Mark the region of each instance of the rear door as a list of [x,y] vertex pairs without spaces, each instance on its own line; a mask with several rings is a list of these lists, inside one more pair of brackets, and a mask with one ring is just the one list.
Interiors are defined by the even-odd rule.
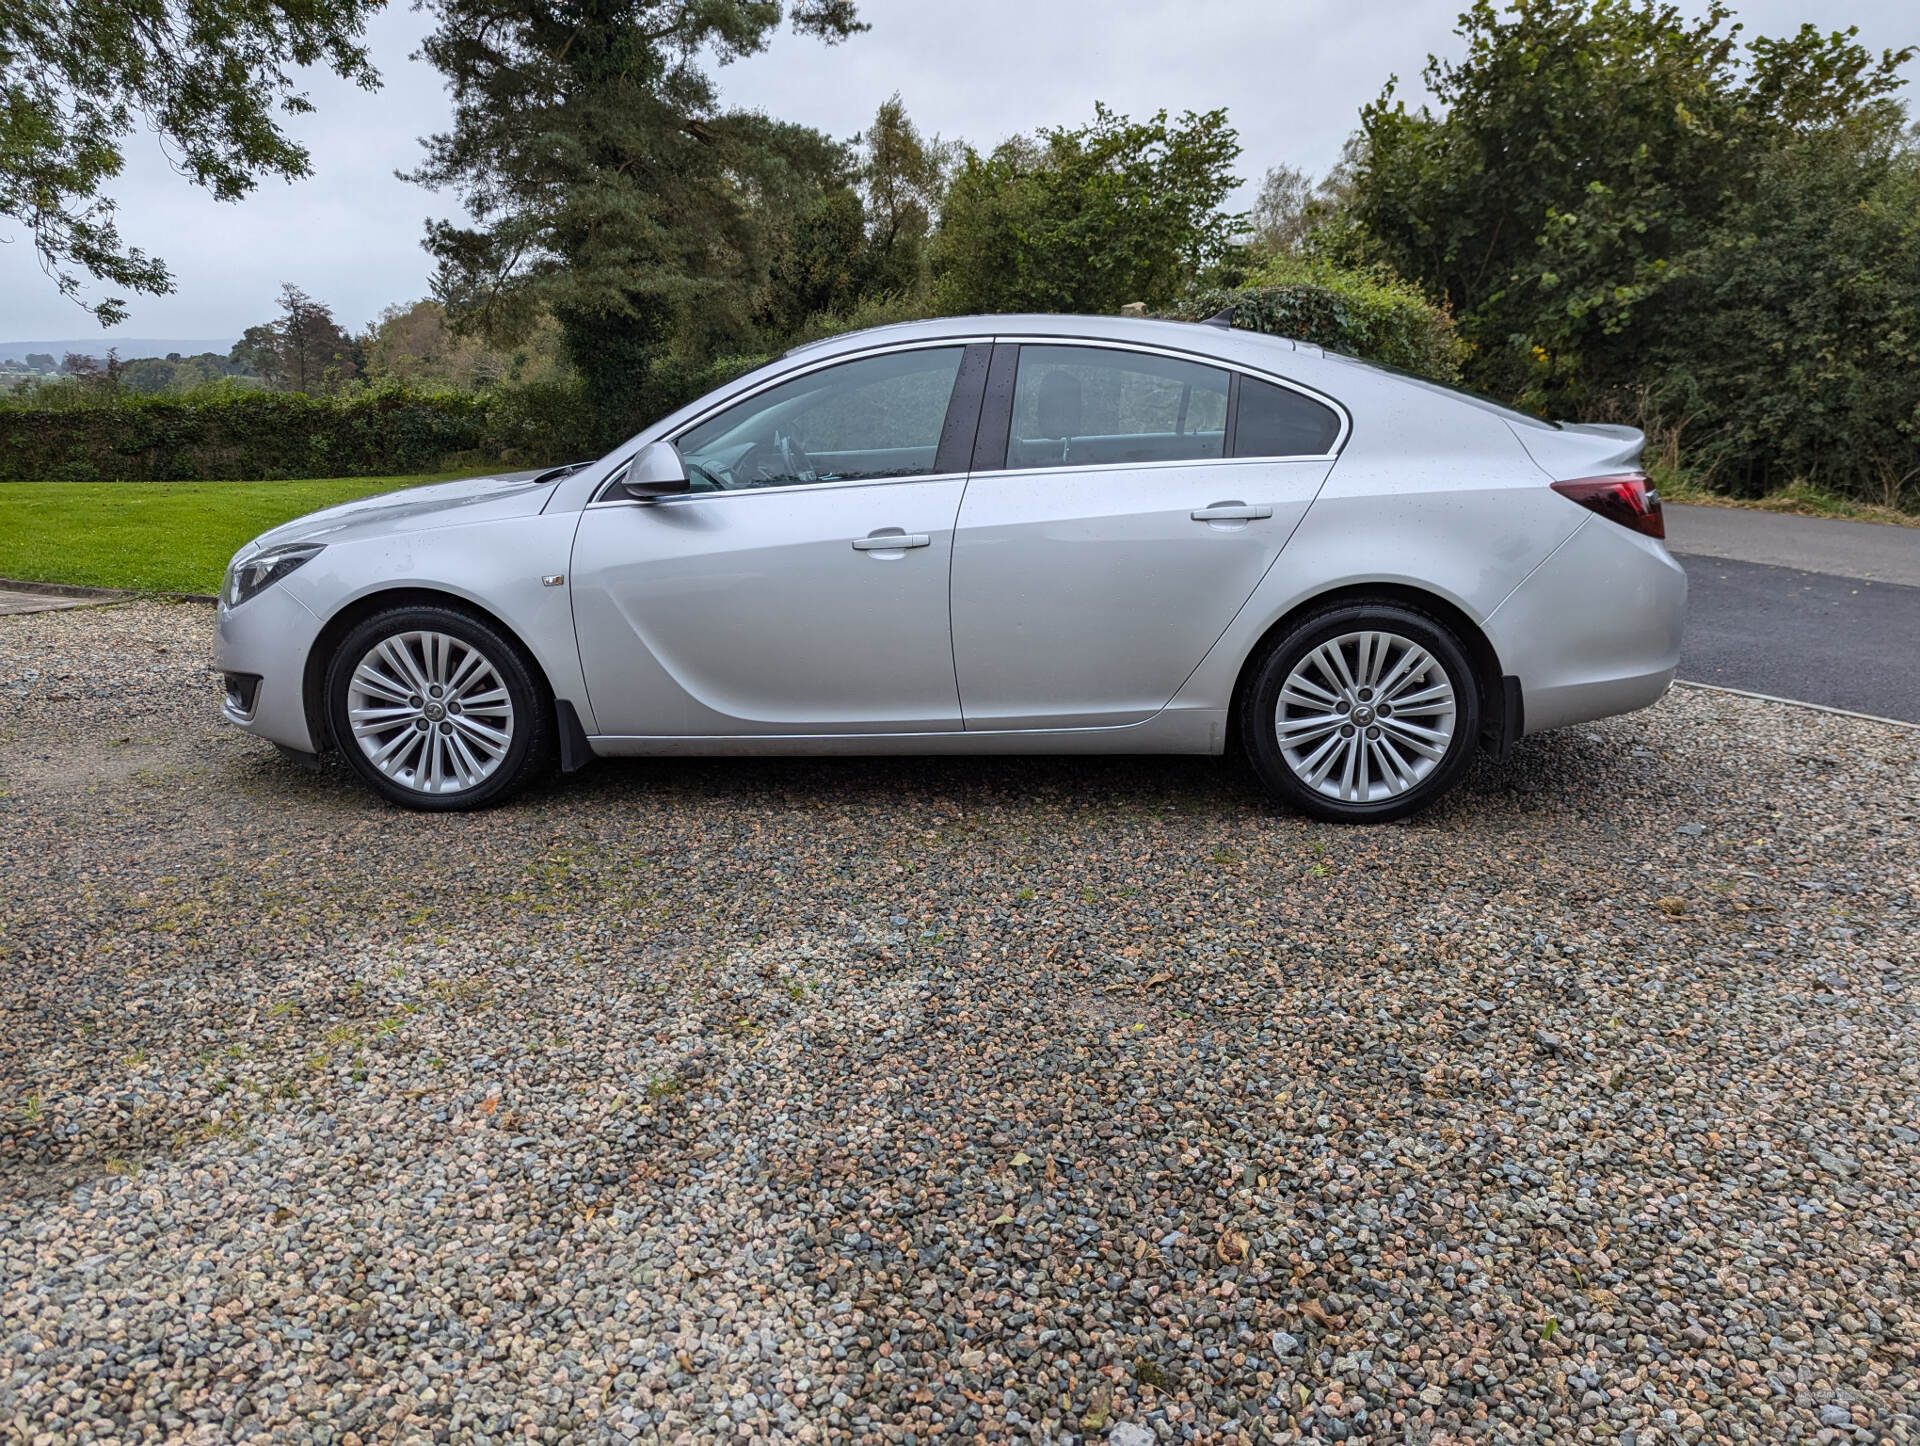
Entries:
[[[1002,344],[995,348],[972,470],[954,531],[951,597],[954,662],[965,723],[969,731],[1119,725],[1142,721],[1164,708],[1270,567],[1332,467],[1340,423],[1336,412],[1289,391],[1186,357],[1144,349],[1092,344]],[[1277,432],[1260,419],[1272,410],[1269,391],[1318,411],[1318,424]],[[1236,456],[1242,387],[1249,394],[1248,429],[1265,451],[1284,445],[1287,455]]]

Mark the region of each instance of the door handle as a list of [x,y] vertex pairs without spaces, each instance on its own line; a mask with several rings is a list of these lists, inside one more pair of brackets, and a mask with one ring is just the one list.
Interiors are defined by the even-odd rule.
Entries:
[[856,551],[891,551],[926,547],[930,545],[929,534],[916,533],[910,534],[897,530],[879,530],[864,537],[853,539],[852,546]]
[[1236,520],[1245,521],[1272,518],[1272,507],[1268,505],[1250,505],[1235,501],[1214,504],[1191,512],[1192,520],[1207,522]]

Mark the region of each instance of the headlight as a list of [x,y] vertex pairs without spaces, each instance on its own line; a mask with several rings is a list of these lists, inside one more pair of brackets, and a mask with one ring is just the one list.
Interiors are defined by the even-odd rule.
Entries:
[[283,545],[265,550],[230,566],[223,584],[222,599],[227,607],[236,607],[299,568],[323,550],[324,544]]

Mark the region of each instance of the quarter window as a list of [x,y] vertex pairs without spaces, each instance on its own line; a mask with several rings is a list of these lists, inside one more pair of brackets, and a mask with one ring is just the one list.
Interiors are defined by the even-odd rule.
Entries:
[[687,431],[675,439],[694,491],[735,490],[836,481],[920,476],[932,473],[946,415],[964,349],[959,346],[895,352],[820,369],[762,391]]
[[1244,375],[1240,382],[1234,433],[1234,457],[1319,456],[1331,451],[1340,431],[1339,418],[1331,409],[1300,394]]
[[1087,347],[1023,345],[1020,350],[1006,465],[1011,469],[1220,458],[1223,453],[1230,376],[1225,370],[1156,355]]

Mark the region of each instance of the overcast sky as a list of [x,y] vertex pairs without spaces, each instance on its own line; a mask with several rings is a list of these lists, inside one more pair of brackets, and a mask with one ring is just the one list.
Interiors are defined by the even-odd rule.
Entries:
[[[724,101],[851,137],[895,89],[921,129],[986,147],[1013,133],[1089,119],[1096,99],[1132,116],[1225,106],[1243,144],[1241,174],[1252,179],[1280,160],[1320,172],[1332,163],[1360,108],[1396,72],[1410,101],[1424,95],[1419,78],[1428,54],[1457,55],[1456,0],[974,0],[962,5],[914,0],[859,0],[871,30],[833,48],[783,31],[762,54],[719,71]],[[318,113],[293,119],[290,129],[312,150],[314,175],[296,184],[269,181],[239,204],[218,204],[172,172],[151,134],[130,138],[127,170],[114,187],[123,237],[168,262],[178,289],[164,298],[130,297],[131,320],[104,337],[83,310],[55,294],[18,227],[0,219],[0,339],[102,337],[229,338],[271,315],[279,283],[289,279],[332,306],[340,322],[357,330],[388,304],[424,295],[429,269],[420,241],[427,216],[454,214],[454,201],[393,178],[418,161],[418,137],[443,127],[449,111],[438,74],[411,57],[429,19],[395,0],[368,31],[384,88],[367,94],[318,74],[309,88]],[[1807,20],[1829,29],[1854,24],[1875,50],[1920,40],[1912,0],[1750,0],[1736,6],[1750,33],[1787,34]]]

